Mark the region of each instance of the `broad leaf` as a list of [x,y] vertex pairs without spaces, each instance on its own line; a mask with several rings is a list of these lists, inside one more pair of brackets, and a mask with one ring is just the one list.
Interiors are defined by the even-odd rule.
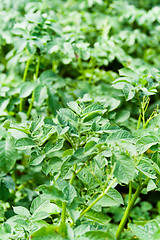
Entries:
[[153,234],[159,230],[159,228],[158,224],[154,221],[151,221],[149,222],[143,226],[133,224],[129,224],[129,228],[131,228],[131,231],[141,240],[156,240],[153,238]]
[[157,137],[153,136],[145,136],[141,138],[137,141],[136,146],[137,146],[137,150],[139,153],[140,154],[141,154],[147,151],[150,147],[155,145],[158,144],[159,141]]
[[20,98],[25,98],[29,96],[35,88],[36,85],[33,83],[25,82],[20,90],[20,95],[19,93]]
[[115,235],[113,235],[107,231],[105,232],[97,230],[98,231],[91,231],[87,232],[83,235],[81,236],[84,237],[82,236],[86,237],[86,240],[115,240],[117,239],[113,236]]
[[131,182],[134,178],[135,171],[135,167],[132,159],[126,155],[124,154],[119,154],[118,156],[117,154],[117,159],[115,168],[114,173],[115,177],[117,177],[118,181],[120,181],[122,183],[128,184],[130,180]]
[[111,188],[106,194],[106,195],[101,198],[97,203],[97,205],[99,205],[103,207],[114,206],[121,204],[124,204],[123,199],[120,193],[115,189]]
[[11,137],[7,137],[7,139],[0,142],[0,170],[4,172],[9,172],[13,167],[15,163],[17,158],[16,155],[17,157],[17,152],[14,148],[14,142],[12,138]]
[[29,148],[36,147],[36,145],[34,141],[32,139],[28,138],[20,138],[22,139],[18,139],[15,144],[15,147],[20,150],[31,149]]
[[45,71],[40,75],[40,82],[47,85],[51,85],[52,83],[52,82],[57,80],[57,76],[53,71],[49,70]]
[[64,194],[61,192],[63,191],[61,191],[53,185],[52,186],[42,185],[40,186],[35,190],[40,191],[41,191],[47,195],[49,199],[58,200],[56,199],[61,200],[65,200]]
[[101,224],[105,225],[111,220],[110,217],[109,217],[105,214],[101,212],[99,212],[95,211],[91,209],[87,212],[86,212],[84,216],[86,216],[84,217],[90,220],[94,220],[92,221],[97,222]]
[[74,199],[77,195],[77,193],[74,187],[70,184],[68,184],[63,190],[64,197],[66,201],[70,204]]
[[31,216],[29,210],[24,207],[20,206],[16,207],[13,207],[13,209],[16,214],[24,216],[28,218]]
[[129,140],[132,140],[134,138],[132,134],[125,130],[120,130],[113,132],[107,139],[107,141],[112,141],[123,140],[127,140],[125,141]]
[[146,160],[148,159],[142,159],[139,163],[137,167],[136,168],[141,172],[148,177],[152,179],[156,179],[156,172],[152,164],[148,161]]
[[77,116],[76,115],[72,110],[66,108],[62,108],[59,110],[59,114],[60,114],[66,117],[67,120],[77,122],[78,120]]
[[49,226],[43,227],[39,229],[39,230],[35,232],[31,235],[31,239],[36,240],[63,240],[63,239],[60,234],[57,233],[56,228],[56,227],[51,225]]

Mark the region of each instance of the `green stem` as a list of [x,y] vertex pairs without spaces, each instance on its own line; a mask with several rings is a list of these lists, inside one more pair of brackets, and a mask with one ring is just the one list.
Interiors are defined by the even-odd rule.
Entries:
[[35,80],[38,78],[40,65],[40,57],[39,55],[36,67]]
[[128,202],[130,202],[132,198],[132,181],[129,181],[129,198]]
[[[27,113],[27,118],[29,118],[33,105],[34,101],[34,92],[33,90],[31,100]],[[40,57],[38,57],[38,59],[36,67],[35,79],[39,78],[38,77],[40,64]]]
[[[27,81],[26,80],[28,69],[30,64],[31,58],[32,57],[28,58],[25,69],[23,76],[23,82]],[[21,97],[20,102],[19,111],[22,112],[23,104],[23,100]]]
[[147,178],[147,182],[146,180],[143,184],[139,184],[139,185],[135,193],[132,198],[129,202],[127,207],[123,216],[123,218],[122,218],[117,230],[116,235],[115,235],[117,240],[119,240],[122,232],[127,221],[131,211],[135,203],[135,202],[139,196],[143,188],[145,187],[148,180]]
[[30,65],[31,57],[27,60],[27,61],[24,73],[23,78],[24,83],[26,80],[26,78],[29,66]]
[[66,239],[67,235],[67,231],[66,220],[66,207],[67,203],[66,202],[62,202],[62,208],[61,221],[59,226],[58,229],[57,229],[61,236]]
[[70,184],[72,185],[74,180],[76,176],[76,172],[77,164],[74,164],[74,170],[72,174],[72,176],[70,180]]
[[17,181],[16,170],[16,164],[12,172],[12,178],[15,184],[16,185],[17,185]]
[[65,224],[66,216],[66,207],[67,203],[66,202],[62,202],[62,209],[61,222],[62,225]]
[[27,118],[29,118],[33,105],[34,101],[34,91],[32,94],[31,100],[27,113]]
[[76,175],[80,174],[78,173],[82,171],[81,170],[85,167],[85,164],[84,164],[77,170]]
[[117,180],[115,177],[112,181],[105,190],[106,191],[104,191],[93,201],[91,205],[87,207],[84,211],[82,211],[79,218],[80,218],[87,212],[101,199],[109,190],[112,186]]
[[138,130],[140,126],[141,120],[141,112],[138,119],[137,130]]

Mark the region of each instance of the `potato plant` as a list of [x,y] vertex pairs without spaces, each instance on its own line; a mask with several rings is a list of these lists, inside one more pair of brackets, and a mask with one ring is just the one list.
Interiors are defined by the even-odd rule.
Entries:
[[160,8],[157,3],[148,0],[140,1],[92,0],[88,1],[62,0],[57,1],[45,0],[24,0],[18,3],[11,0],[0,0],[0,7],[1,12],[0,19],[2,23],[0,33],[0,239],[37,240],[117,240],[124,239],[155,240],[160,238],[160,203],[159,199],[160,181],[160,126],[159,93],[160,76],[159,61],[159,18]]

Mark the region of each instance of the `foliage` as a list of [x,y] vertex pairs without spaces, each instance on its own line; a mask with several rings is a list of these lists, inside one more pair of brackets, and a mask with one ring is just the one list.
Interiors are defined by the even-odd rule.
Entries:
[[92,0],[88,1],[62,0],[57,1],[45,0],[25,0],[17,2],[10,0],[0,0],[0,19],[2,23],[0,31],[0,206],[0,239],[31,239],[40,240],[44,239],[87,240],[145,239],[152,240],[159,239],[160,233],[160,203],[158,199],[160,187],[160,157],[159,153],[160,145],[159,87],[160,77],[159,58],[160,54],[159,39],[160,8],[156,2],[144,0],[138,1],[118,1]]

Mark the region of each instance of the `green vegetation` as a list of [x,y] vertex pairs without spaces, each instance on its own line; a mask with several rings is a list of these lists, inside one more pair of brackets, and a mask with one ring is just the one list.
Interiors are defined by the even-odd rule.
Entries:
[[159,1],[143,0],[136,1],[96,0],[24,0],[20,1],[6,0],[0,0],[0,20],[1,24],[0,33],[0,240],[44,240],[145,240],[156,240],[160,239],[160,113],[159,109],[160,75],[160,10]]

